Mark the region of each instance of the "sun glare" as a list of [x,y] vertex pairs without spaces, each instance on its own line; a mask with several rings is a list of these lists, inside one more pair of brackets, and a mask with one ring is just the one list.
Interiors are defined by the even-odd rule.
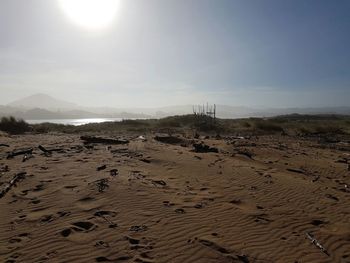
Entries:
[[58,0],[60,5],[65,13],[69,18],[73,22],[78,25],[88,29],[100,29],[105,28],[111,24],[115,17],[119,7],[119,0]]

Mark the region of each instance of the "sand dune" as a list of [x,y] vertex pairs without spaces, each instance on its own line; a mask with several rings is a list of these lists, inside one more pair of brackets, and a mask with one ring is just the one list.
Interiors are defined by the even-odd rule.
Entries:
[[[294,138],[273,136],[247,139],[205,139],[206,144],[219,149],[219,153],[194,153],[191,146],[173,145],[155,141],[151,135],[147,136],[148,140],[131,139],[129,145],[106,145],[96,144],[92,147],[85,147],[77,135],[28,135],[8,137],[0,137],[0,142],[11,147],[0,147],[0,190],[18,173],[26,172],[25,176],[0,199],[0,262],[245,262],[350,262],[350,202],[349,175],[347,160],[350,156],[344,151],[319,147],[318,143]],[[8,159],[6,154],[14,149],[33,147],[33,158],[23,159],[23,155]],[[310,233],[328,251],[329,257],[308,239],[306,233]],[[38,145],[44,145],[47,149],[62,148],[49,154],[38,149]]]

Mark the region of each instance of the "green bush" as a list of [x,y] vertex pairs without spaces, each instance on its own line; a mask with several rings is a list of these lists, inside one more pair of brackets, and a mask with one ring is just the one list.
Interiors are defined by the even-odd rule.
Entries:
[[11,116],[12,117],[2,117],[1,119],[0,126],[0,130],[3,131],[4,131],[10,134],[22,134],[31,130],[31,128],[28,123],[27,123],[23,120],[18,120]]

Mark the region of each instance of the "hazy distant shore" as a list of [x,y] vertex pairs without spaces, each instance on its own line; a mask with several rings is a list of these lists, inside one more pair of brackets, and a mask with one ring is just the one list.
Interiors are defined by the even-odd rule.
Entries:
[[123,118],[81,118],[77,119],[42,119],[26,120],[29,124],[33,124],[50,123],[58,124],[69,125],[78,126],[93,123],[113,122],[119,122],[123,120]]

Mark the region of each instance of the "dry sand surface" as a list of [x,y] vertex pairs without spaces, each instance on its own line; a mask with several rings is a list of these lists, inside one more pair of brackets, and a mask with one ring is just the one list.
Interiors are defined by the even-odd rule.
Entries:
[[[16,184],[0,200],[0,262],[233,262],[350,262],[350,174],[347,162],[350,157],[345,150],[323,148],[316,142],[289,137],[272,136],[247,139],[202,139],[206,144],[219,148],[219,153],[195,153],[191,145],[187,147],[155,141],[149,134],[146,141],[131,139],[129,144],[111,146],[98,144],[85,148],[78,135],[54,135],[1,136],[0,142],[10,147],[0,146],[0,189],[4,189],[15,175],[21,173]],[[33,147],[33,157],[23,161],[23,155],[7,159],[8,152],[25,147]],[[63,148],[48,155],[38,149],[39,144],[48,149]],[[306,233],[317,239],[312,243]],[[324,253],[317,244],[325,248]]]

